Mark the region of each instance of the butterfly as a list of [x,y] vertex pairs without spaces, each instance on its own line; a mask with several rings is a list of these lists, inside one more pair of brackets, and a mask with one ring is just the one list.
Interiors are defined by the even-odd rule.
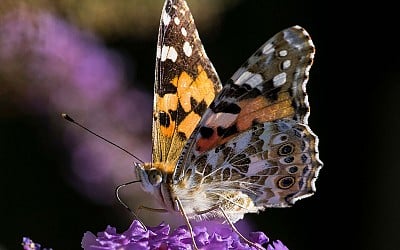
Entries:
[[308,33],[300,26],[293,26],[278,33],[259,48],[233,75],[223,86],[211,62],[205,52],[189,8],[184,0],[166,0],[162,11],[159,29],[156,58],[152,137],[152,161],[148,163],[135,163],[137,175],[140,179],[143,189],[154,196],[166,211],[179,212],[183,217],[191,231],[190,220],[221,219],[229,223],[236,232],[247,241],[234,227],[234,223],[243,218],[246,213],[257,213],[269,207],[289,207],[298,200],[312,195],[315,191],[315,182],[322,164],[318,155],[318,138],[308,126],[309,106],[306,87],[315,51],[313,43]]

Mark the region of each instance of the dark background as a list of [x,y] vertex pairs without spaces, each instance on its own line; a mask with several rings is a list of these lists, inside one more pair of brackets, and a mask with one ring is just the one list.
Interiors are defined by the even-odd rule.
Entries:
[[[395,8],[384,2],[374,2],[369,5],[363,2],[352,7],[346,2],[306,1],[240,1],[221,16],[216,29],[203,30],[198,23],[198,29],[208,55],[213,62],[222,81],[226,80],[260,45],[277,32],[287,27],[297,24],[305,27],[312,37],[317,50],[308,85],[309,100],[311,105],[310,126],[320,139],[320,158],[325,163],[316,184],[317,190],[315,195],[299,202],[291,209],[270,209],[258,215],[246,215],[246,219],[251,220],[272,239],[279,239],[290,249],[398,249],[399,243],[400,210],[398,178],[399,174],[398,147],[400,124],[400,91],[398,23]],[[0,178],[0,249],[20,249],[21,236],[29,236],[43,245],[57,249],[79,249],[81,239],[85,231],[102,231],[108,223],[124,230],[129,224],[125,211],[117,204],[110,206],[101,206],[86,199],[66,182],[63,169],[67,168],[70,161],[69,149],[64,146],[55,135],[49,139],[48,133],[53,131],[52,114],[38,116],[3,99],[0,103],[0,160],[1,167]],[[152,91],[155,52],[157,29],[153,29],[153,35],[146,39],[123,35],[103,38],[106,46],[121,52],[127,61],[135,61],[136,72],[130,76],[143,83],[142,90]],[[162,2],[158,0],[161,13]]]

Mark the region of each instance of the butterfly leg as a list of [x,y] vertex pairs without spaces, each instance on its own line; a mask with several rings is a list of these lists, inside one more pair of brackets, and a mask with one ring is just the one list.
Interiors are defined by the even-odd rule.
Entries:
[[258,249],[262,250],[266,250],[263,247],[256,243],[252,242],[242,235],[235,226],[229,218],[221,206],[218,207],[228,223],[231,227],[234,232],[247,243],[252,246],[253,246]]
[[138,218],[139,218],[139,215],[140,211],[145,210],[153,212],[162,213],[166,213],[169,211],[165,209],[161,209],[148,207],[141,205],[137,207],[135,211],[135,214],[137,218],[139,220],[142,225],[147,232],[147,229],[145,225],[144,227],[144,223],[140,220]]
[[140,223],[145,230],[147,231],[147,228],[142,220],[141,218],[140,220],[139,214],[140,210],[144,209],[147,210],[154,212],[164,213],[169,212],[165,209],[160,209],[152,208],[140,205],[135,211],[132,211],[132,210],[120,197],[119,193],[121,188],[125,187],[128,185],[138,182],[139,181],[131,181],[117,186],[115,192],[116,197],[120,204],[124,206]]
[[126,187],[126,186],[137,182],[138,181],[131,181],[117,186],[115,190],[115,195],[119,203],[123,206],[139,221],[143,228],[147,231],[147,228],[144,223],[139,217],[136,212],[132,211],[132,210],[120,197],[119,192],[121,188]]
[[154,208],[148,207],[141,205],[136,209],[136,214],[139,215],[139,213],[141,210],[145,210],[153,212],[162,213],[166,213],[169,211],[165,209]]
[[176,200],[175,200],[182,215],[187,225],[190,232],[193,244],[193,248],[197,250],[198,250],[198,248],[195,241],[193,229],[190,223],[189,219],[186,214],[184,210],[180,200],[177,197]]

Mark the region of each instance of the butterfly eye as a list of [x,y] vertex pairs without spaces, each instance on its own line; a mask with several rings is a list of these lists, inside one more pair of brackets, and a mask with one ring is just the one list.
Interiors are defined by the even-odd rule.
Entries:
[[162,182],[162,176],[160,171],[156,169],[155,169],[148,171],[148,178],[149,182],[153,185],[156,185]]

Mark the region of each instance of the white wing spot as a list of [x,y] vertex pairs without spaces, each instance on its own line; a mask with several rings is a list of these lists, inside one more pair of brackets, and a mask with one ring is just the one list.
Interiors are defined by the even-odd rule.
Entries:
[[289,68],[291,64],[291,61],[289,60],[285,60],[283,63],[283,69],[285,69],[285,70]]
[[164,11],[163,10],[162,16],[162,20],[164,25],[166,26],[170,23],[171,19],[171,17]]
[[246,80],[246,83],[250,85],[252,88],[256,88],[255,87],[263,82],[263,77],[259,74],[253,74],[250,78]]
[[174,62],[175,62],[178,56],[177,51],[171,46],[172,47],[166,46],[164,45],[162,49],[161,50],[161,60],[162,62],[167,60],[168,59],[169,59]]
[[[304,48],[304,44],[301,41],[305,39],[299,39],[299,37],[298,35],[293,33],[290,29],[283,31],[284,37],[284,38],[291,46],[292,47],[298,49],[296,50],[301,50]],[[302,31],[303,35],[309,35],[305,32],[304,28],[303,30],[300,26],[295,26],[294,28],[299,30]]]
[[286,73],[284,72],[282,73],[281,73],[277,75],[273,78],[273,83],[274,87],[278,87],[283,85],[286,81]]
[[161,48],[158,44],[157,46],[156,53],[156,57],[159,58],[161,57]]
[[189,42],[185,41],[184,46],[183,44],[183,48],[184,54],[188,57],[190,57],[192,54],[192,48]]
[[237,118],[238,114],[234,114],[219,112],[221,113],[215,113],[207,119],[206,124],[211,127],[219,127],[217,126],[227,127],[233,123],[234,123]]
[[183,27],[182,26],[181,31],[182,35],[186,37],[187,36],[187,32],[185,28]]
[[175,17],[174,20],[175,24],[178,25],[180,24],[180,21],[178,17]]
[[275,49],[274,48],[272,44],[270,43],[266,44],[262,49],[262,53],[265,54],[269,54],[273,52],[274,52]]
[[[242,73],[241,74],[238,78],[234,83],[237,85],[241,85],[248,79],[253,75],[251,72],[246,71]],[[235,75],[234,76],[235,78]]]
[[169,47],[169,49],[168,53],[167,58],[173,61],[174,62],[175,62],[178,56],[177,52],[174,47],[170,46],[172,47]]
[[[237,72],[239,76],[237,80],[234,83],[237,85],[241,85],[245,83],[250,85],[253,88],[257,87],[259,85],[263,82],[263,78],[261,74],[255,74],[248,71],[244,71],[239,73]],[[234,76],[233,79],[235,76],[234,74]]]
[[161,50],[161,56],[160,58],[162,62],[166,60],[168,51],[168,46],[163,46]]
[[287,50],[283,50],[279,51],[279,56],[284,57],[285,55],[286,57],[288,53]]

